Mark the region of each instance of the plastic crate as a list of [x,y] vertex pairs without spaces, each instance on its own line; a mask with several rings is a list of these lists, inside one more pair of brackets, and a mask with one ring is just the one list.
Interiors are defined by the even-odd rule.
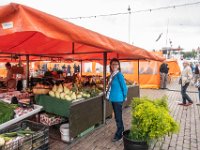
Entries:
[[35,133],[29,136],[22,137],[13,141],[9,143],[6,143],[2,148],[1,146],[0,150],[39,150],[48,149],[49,137],[49,130],[48,126],[46,126],[42,124],[26,120],[25,120],[10,126],[0,131],[1,135],[3,133],[10,132],[14,132],[22,129],[26,129],[28,126],[32,131],[36,132]]

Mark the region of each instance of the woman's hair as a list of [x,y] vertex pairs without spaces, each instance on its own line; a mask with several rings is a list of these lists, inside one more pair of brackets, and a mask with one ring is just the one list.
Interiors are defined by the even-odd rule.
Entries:
[[5,65],[7,67],[11,67],[11,65],[8,61]]
[[111,66],[113,62],[117,62],[119,65],[119,70],[121,73],[121,69],[120,62],[117,58],[113,58],[110,62],[110,71],[113,72]]

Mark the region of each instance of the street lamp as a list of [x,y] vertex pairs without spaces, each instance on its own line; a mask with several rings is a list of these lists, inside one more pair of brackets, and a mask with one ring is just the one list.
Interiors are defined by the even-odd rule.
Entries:
[[130,41],[128,41],[130,45],[131,43],[131,9],[129,4],[128,9],[129,16],[128,29],[128,40]]

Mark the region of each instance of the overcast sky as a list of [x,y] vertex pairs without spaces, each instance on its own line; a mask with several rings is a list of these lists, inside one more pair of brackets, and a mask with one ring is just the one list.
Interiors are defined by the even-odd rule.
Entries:
[[[169,39],[172,41],[172,46],[175,47],[181,46],[186,50],[190,50],[194,48],[200,47],[200,4],[196,5],[177,8],[164,10],[135,13],[131,14],[130,24],[131,26],[130,37],[131,35],[130,41],[133,45],[138,46],[144,48],[148,50],[156,49],[160,49],[163,47],[170,46]],[[129,4],[131,8],[131,11],[135,11],[143,9],[151,9],[165,6],[196,2],[200,1],[200,0],[0,0],[0,5],[4,5],[11,2],[20,3],[32,7],[61,18],[82,17],[87,16],[91,16],[123,12],[127,12],[128,6]],[[129,27],[129,18],[128,14],[124,15],[121,15],[105,17],[101,17],[84,19],[75,19],[67,20],[81,26],[122,41],[129,42]],[[156,40],[162,32],[162,36],[156,43]]]

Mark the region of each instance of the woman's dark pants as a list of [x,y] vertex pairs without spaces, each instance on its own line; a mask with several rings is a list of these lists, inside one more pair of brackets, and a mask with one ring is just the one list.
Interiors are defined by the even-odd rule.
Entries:
[[116,124],[117,126],[117,130],[115,134],[115,137],[113,138],[120,139],[122,138],[122,132],[124,131],[124,127],[122,117],[122,110],[123,102],[112,102],[112,106],[114,111]]
[[189,103],[193,103],[192,102],[191,98],[187,95],[186,91],[189,85],[189,83],[187,83],[183,86],[181,86],[181,92],[182,96],[183,104],[186,104],[186,99]]

